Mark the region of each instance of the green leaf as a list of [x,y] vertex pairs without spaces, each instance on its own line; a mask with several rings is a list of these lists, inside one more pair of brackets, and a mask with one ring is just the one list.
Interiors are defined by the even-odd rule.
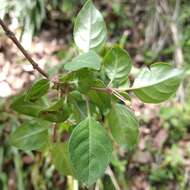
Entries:
[[58,79],[63,83],[67,83],[75,79],[75,77],[76,73],[74,72],[69,72],[65,73],[62,73],[61,77]]
[[176,91],[180,84],[181,78],[182,78],[183,70],[175,68],[173,68],[170,64],[164,63],[156,63],[152,65],[151,65],[150,69],[146,68],[142,69],[135,80],[133,86],[130,88],[140,100],[146,103],[159,103],[164,101],[170,98]]
[[91,0],[88,0],[83,7],[77,16],[74,28],[74,40],[78,48],[84,52],[88,52],[89,50],[93,50],[98,51],[102,48],[106,40],[107,36],[107,31],[105,23],[103,18],[101,14],[96,8],[93,4]]
[[76,73],[76,77],[78,81],[78,85],[77,88],[80,92],[84,94],[88,93],[88,92],[91,88],[94,83],[95,79],[95,76],[93,72],[86,69],[82,69],[84,70],[81,70]]
[[16,129],[12,134],[11,137],[11,144],[16,147],[25,151],[40,150],[45,148],[48,146],[49,142],[48,128],[42,125],[40,125],[36,123],[27,123],[29,124],[25,124],[17,128]]
[[87,114],[86,103],[83,97],[82,98],[82,94],[78,91],[73,91],[72,93],[71,91],[68,97],[68,103],[71,107],[72,111],[72,117],[76,122],[77,123],[78,123],[83,120],[87,117]]
[[97,55],[94,51],[90,51],[86,53],[84,53],[82,54],[73,59],[71,62],[65,64],[64,66],[65,70],[70,71],[75,71],[85,68],[89,68],[95,70],[99,70],[101,65],[101,57]]
[[68,146],[68,144],[66,143],[56,143],[52,145],[51,149],[51,153],[52,161],[55,167],[60,173],[60,174],[65,175],[73,175],[73,171],[69,155]]
[[[83,120],[87,117],[87,112],[88,112],[86,104],[86,101],[82,95],[78,91],[74,91],[70,93],[68,99],[68,103],[70,106],[72,110],[72,119],[73,119],[78,123]],[[99,110],[96,105],[89,102],[90,112],[92,114],[93,118],[96,118],[97,120],[101,118],[101,114],[100,114]]]
[[[105,112],[110,108],[111,104],[111,97],[108,93],[99,91],[93,90],[91,89],[88,93],[88,97],[90,98],[90,102],[91,101],[98,106],[101,111]],[[95,87],[101,88],[105,88],[105,86],[103,82],[99,80],[96,80],[93,84],[92,86]]]
[[23,95],[15,99],[11,105],[11,107],[13,110],[22,114],[25,114],[31,116],[36,117],[38,116],[40,111],[42,110],[42,106],[36,103],[29,102],[25,101],[25,96]]
[[130,87],[130,82],[129,78],[127,78],[125,79],[114,83],[114,87],[118,89],[120,91],[124,91]]
[[70,110],[67,104],[64,103],[63,99],[61,99],[48,108],[41,111],[40,110],[39,117],[40,117],[48,121],[55,122],[63,122],[69,117],[70,111]]
[[120,92],[119,94],[125,98],[126,100],[131,101],[131,99],[128,93],[126,92]]
[[139,135],[139,126],[138,121],[133,113],[124,105],[119,104],[115,104],[109,113],[106,120],[108,125],[111,130],[112,135],[116,141],[122,148],[130,150],[137,144]]
[[85,183],[88,186],[92,185],[98,178],[102,176],[110,161],[112,152],[112,144],[104,128],[98,122],[91,118],[87,118],[83,121],[74,129],[70,138],[69,145],[69,150],[70,156],[73,166],[76,178],[81,182]]
[[38,99],[47,93],[49,89],[50,85],[49,81],[46,79],[42,79],[38,81],[30,88],[32,89],[29,89],[25,97],[25,100],[28,101],[34,101]]
[[112,82],[114,87],[119,87],[119,84],[123,85],[124,81],[128,81],[128,76],[131,70],[132,64],[131,58],[130,57],[127,52],[119,47],[114,47],[108,52],[104,58],[103,62],[105,71],[108,77]]

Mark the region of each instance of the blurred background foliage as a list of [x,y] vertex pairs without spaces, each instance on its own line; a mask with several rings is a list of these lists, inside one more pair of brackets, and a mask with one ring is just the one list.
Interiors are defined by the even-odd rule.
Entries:
[[[102,12],[107,23],[109,39],[106,47],[110,47],[113,43],[117,43],[128,51],[132,57],[137,70],[133,70],[133,76],[143,66],[159,61],[164,61],[172,63],[177,67],[184,67],[185,71],[184,80],[177,94],[177,97],[170,101],[159,106],[149,105],[143,105],[135,100],[133,100],[133,104],[135,112],[139,116],[141,124],[141,135],[138,148],[134,151],[121,156],[113,155],[112,166],[113,173],[107,173],[102,180],[98,182],[100,189],[108,190],[117,189],[114,185],[114,178],[122,190],[190,190],[190,81],[190,0],[148,0],[144,1],[140,0],[94,0],[95,3]],[[42,57],[47,58],[46,53],[50,57],[54,57],[58,61],[54,63],[50,60],[45,60],[45,67],[50,68],[49,71],[52,74],[61,69],[63,64],[75,54],[72,36],[73,26],[77,12],[86,0],[1,0],[0,5],[0,17],[5,19],[8,24],[15,32],[25,46],[31,50],[32,44],[35,45],[36,41],[43,41],[43,34],[47,32],[50,37],[46,40],[47,52],[41,55],[37,54],[37,58]],[[9,102],[12,96],[0,99],[0,189],[5,190],[33,190],[45,190],[74,189],[72,179],[61,176],[57,173],[51,164],[49,156],[43,157],[38,152],[21,152],[10,146],[9,140],[9,136],[12,130],[17,127],[25,120],[30,118],[17,115],[8,109]],[[0,29],[0,53],[4,54],[2,58],[11,63],[13,55],[8,54],[9,49],[6,40],[2,31]],[[16,93],[18,93],[34,79],[34,77],[29,79],[18,88]],[[16,64],[20,66],[23,59],[16,59]],[[54,46],[59,45],[51,51],[52,41],[55,40]],[[1,64],[0,67],[4,73],[5,64]],[[2,83],[6,79],[0,79]]]

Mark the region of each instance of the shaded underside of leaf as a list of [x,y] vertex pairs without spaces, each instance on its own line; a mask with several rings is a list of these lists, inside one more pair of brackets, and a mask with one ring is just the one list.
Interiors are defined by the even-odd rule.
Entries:
[[146,103],[159,103],[164,101],[171,97],[176,91],[180,84],[183,72],[183,70],[175,68],[174,69],[171,65],[164,63],[157,63],[152,65],[150,69],[146,68],[142,69],[139,74],[135,80],[133,85],[130,90],[132,90],[139,99]]

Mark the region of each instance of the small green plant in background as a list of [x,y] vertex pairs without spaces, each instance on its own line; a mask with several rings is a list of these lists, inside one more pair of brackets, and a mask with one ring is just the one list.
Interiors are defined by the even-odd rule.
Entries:
[[158,187],[161,189],[166,189],[166,187],[165,185],[172,180],[176,182],[177,186],[181,189],[185,189],[186,180],[187,180],[185,176],[183,175],[184,173],[183,164],[184,166],[184,159],[182,155],[182,153],[178,145],[174,144],[173,144],[171,148],[171,149],[166,150],[166,151],[163,155],[162,153],[163,158],[160,164],[156,165],[151,169],[149,178],[152,184],[156,184],[160,186]]
[[12,145],[25,151],[31,151],[35,150],[48,153],[51,155],[54,166],[62,175],[72,176],[81,183],[89,187],[102,177],[109,165],[112,158],[112,152],[117,153],[118,147],[124,153],[133,149],[138,142],[139,134],[139,127],[138,120],[135,115],[131,110],[130,103],[131,99],[130,96],[133,92],[142,102],[149,103],[160,103],[170,98],[176,91],[180,83],[183,72],[181,69],[174,68],[169,64],[160,62],[153,64],[148,68],[142,68],[133,83],[128,79],[132,68],[132,61],[128,53],[117,45],[107,51],[105,57],[101,57],[107,37],[107,31],[105,22],[101,14],[93,4],[91,0],[88,0],[83,7],[77,16],[74,28],[74,40],[80,54],[64,65],[64,73],[59,74],[55,77],[51,77],[44,75],[46,78],[37,81],[28,91],[16,98],[11,104],[11,108],[19,113],[30,116],[34,119],[25,119],[24,124],[16,129],[11,136],[11,141]]
[[189,98],[184,106],[179,104],[173,106],[175,106],[175,110],[171,107],[162,106],[160,110],[160,116],[164,121],[163,127],[169,129],[169,141],[171,144],[175,143],[183,138],[186,134],[189,129],[190,118],[189,117],[190,111],[189,102]]

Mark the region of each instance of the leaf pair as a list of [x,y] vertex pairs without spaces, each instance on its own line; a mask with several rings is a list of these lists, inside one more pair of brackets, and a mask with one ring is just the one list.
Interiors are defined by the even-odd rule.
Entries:
[[11,108],[16,111],[20,113],[34,117],[38,117],[48,121],[55,122],[62,122],[66,120],[69,116],[70,112],[68,105],[64,103],[64,99],[62,98],[61,98],[48,107],[47,102],[45,103],[42,98],[45,94],[47,94],[50,87],[50,83],[49,81],[45,79],[41,79],[32,85],[32,87],[28,90],[26,94],[19,97],[15,99],[11,105]]
[[146,103],[159,103],[164,101],[170,98],[176,91],[179,86],[183,74],[183,70],[175,68],[171,65],[166,63],[156,63],[151,65],[150,69],[146,68],[142,69],[136,78],[131,88],[128,80],[128,76],[130,72],[132,64],[131,65],[131,60],[128,54],[123,50],[117,47],[115,47],[108,52],[104,59],[104,68],[107,75],[111,81],[112,86],[120,91],[130,91],[134,92],[137,97],[142,101]]
[[[111,158],[112,150],[112,144],[104,128],[96,121],[92,118],[87,118],[79,124],[74,130],[70,138],[69,145],[66,143],[55,143],[50,146],[52,156],[52,160],[55,166],[61,174],[66,175],[73,175],[79,180],[87,185],[91,185],[103,174],[109,163]],[[37,150],[41,150],[45,148],[50,145],[48,130],[47,126],[40,125],[36,123],[32,123],[30,124],[26,124],[16,129],[11,136],[11,143],[18,148],[26,151]]]
[[[112,143],[106,131],[99,122],[90,117],[88,117],[76,126],[78,127],[74,129],[70,138],[68,147],[71,164],[73,169],[74,175],[78,180],[84,183],[88,186],[92,185],[98,178],[102,176],[109,163],[111,159],[112,151]],[[137,120],[130,110],[128,110],[126,106],[120,104],[116,104],[110,111],[106,119],[108,126],[111,130],[112,135],[116,141],[125,149],[131,150],[137,144],[139,135],[138,122]]]

